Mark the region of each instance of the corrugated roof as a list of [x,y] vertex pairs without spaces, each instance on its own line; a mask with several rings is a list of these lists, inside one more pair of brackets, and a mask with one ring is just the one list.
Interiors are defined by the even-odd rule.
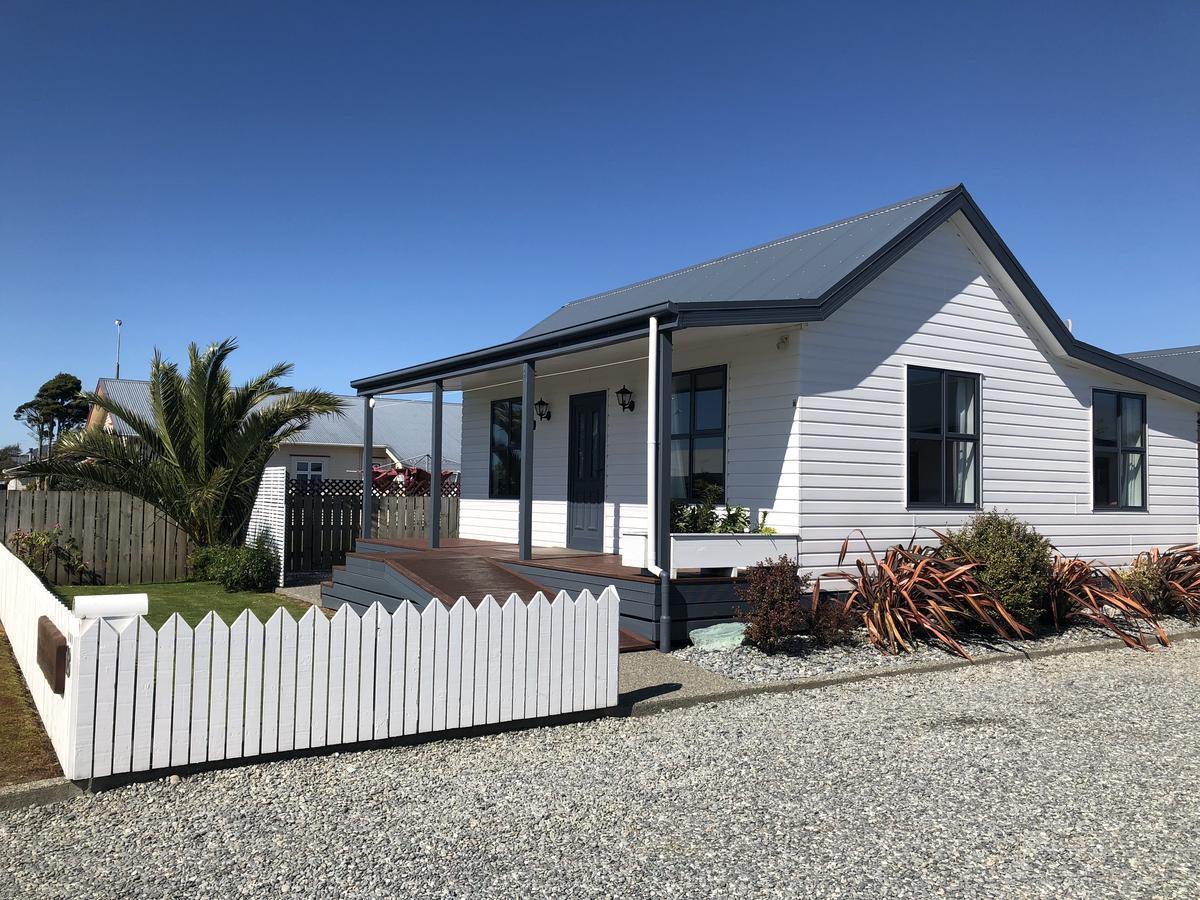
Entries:
[[1128,358],[1194,384],[1200,385],[1200,346],[1159,349],[1126,354]]
[[[428,401],[401,399],[377,398],[373,419],[374,442],[376,446],[386,446],[400,461],[418,461],[430,454],[432,404]],[[289,439],[287,443],[362,446],[362,398],[353,396],[342,396],[346,403],[343,417],[329,415],[317,417],[303,433]],[[149,419],[153,418],[149,397],[149,382],[142,380],[103,378],[98,381],[97,391]],[[460,467],[462,404],[446,402],[443,407],[443,459],[445,468],[456,470]],[[129,435],[133,432],[125,422],[116,419],[114,427],[118,434]]]
[[762,300],[818,301],[826,293],[954,189],[950,188],[913,198],[828,225],[798,233],[650,279],[568,303],[519,337],[524,338],[538,336],[669,302]]

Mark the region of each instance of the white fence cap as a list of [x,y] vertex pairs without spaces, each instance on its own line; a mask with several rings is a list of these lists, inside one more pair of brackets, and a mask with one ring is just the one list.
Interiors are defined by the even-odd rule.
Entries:
[[75,596],[73,613],[79,618],[131,617],[148,614],[148,596],[145,592],[133,594],[88,595]]

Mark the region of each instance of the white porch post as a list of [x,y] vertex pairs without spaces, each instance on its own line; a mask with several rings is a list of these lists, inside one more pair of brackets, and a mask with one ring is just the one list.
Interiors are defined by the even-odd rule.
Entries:
[[650,317],[647,352],[646,433],[647,452],[646,467],[646,537],[644,555],[645,568],[656,575],[657,547],[656,529],[657,515],[657,475],[659,442],[657,416],[658,384],[657,357],[658,323],[657,317]]
[[661,571],[659,577],[660,587],[659,648],[663,653],[671,650],[671,619],[670,610],[672,569],[670,523],[671,495],[671,406],[673,355],[673,340],[671,332],[659,332],[657,346],[658,377],[657,382],[656,424],[658,429],[658,475],[656,513],[653,532],[647,538],[658,542],[656,562]]
[[363,441],[362,464],[362,487],[363,491],[362,508],[361,538],[366,539],[372,537],[373,495],[373,417],[374,399],[369,396],[363,396]]
[[440,520],[442,501],[442,485],[441,474],[443,466],[442,459],[443,403],[443,383],[440,379],[434,382],[432,395],[431,478],[429,512],[429,547],[436,550],[440,545]]
[[534,382],[535,376],[534,361],[528,360],[523,363],[522,376],[521,433],[521,454],[518,522],[518,555],[520,560],[532,560],[532,517],[534,445]]

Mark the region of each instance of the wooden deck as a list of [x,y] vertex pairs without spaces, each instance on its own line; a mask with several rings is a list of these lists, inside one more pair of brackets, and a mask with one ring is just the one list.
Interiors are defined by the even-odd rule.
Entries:
[[[505,566],[506,562],[518,563],[525,567],[654,583],[655,579],[638,569],[622,565],[619,556],[560,548],[535,548],[533,560],[520,560],[516,545],[453,538],[445,539],[439,550],[430,550],[426,542],[419,539],[373,539],[363,539],[360,543],[374,549],[350,554],[355,557],[376,558],[431,595],[442,599],[464,597],[475,606],[489,593],[501,602],[514,592],[527,601],[538,590],[552,597],[558,591],[538,583],[536,576],[515,572]],[[654,643],[622,627],[620,634],[621,652],[653,649]]]

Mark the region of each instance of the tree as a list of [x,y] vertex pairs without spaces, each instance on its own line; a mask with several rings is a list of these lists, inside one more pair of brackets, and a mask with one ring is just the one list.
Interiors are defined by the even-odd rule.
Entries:
[[314,416],[341,413],[342,403],[335,395],[319,390],[296,391],[279,382],[292,371],[291,363],[280,363],[242,385],[234,388],[225,362],[238,345],[232,338],[201,351],[195,343],[189,346],[189,366],[186,374],[156,351],[151,366],[150,391],[151,419],[107,397],[85,392],[83,399],[125,422],[137,437],[132,439],[94,429],[70,432],[61,440],[57,457],[28,464],[21,471],[31,475],[64,475],[140,498],[164,511],[201,546],[238,543],[243,539],[266,462],[283,441],[306,428]]
[[12,444],[0,447],[0,473],[14,466],[22,454],[21,448],[19,444]]
[[14,413],[14,418],[25,423],[30,432],[38,439],[39,459],[45,446],[47,456],[53,456],[55,436],[62,437],[65,433],[79,427],[86,421],[88,410],[87,402],[81,397],[81,383],[78,377],[68,373],[60,372],[41,386],[33,399],[20,405]]

